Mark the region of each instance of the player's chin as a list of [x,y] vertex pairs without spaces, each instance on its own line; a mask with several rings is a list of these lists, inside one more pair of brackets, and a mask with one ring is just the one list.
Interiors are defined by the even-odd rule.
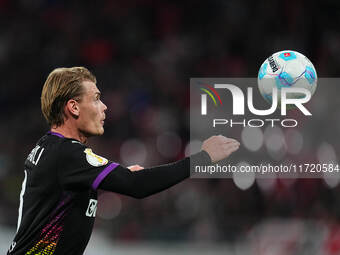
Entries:
[[98,134],[99,136],[104,134],[104,127],[100,127],[98,131]]
[[99,127],[95,130],[92,130],[92,132],[88,132],[89,134],[89,136],[100,136],[104,134],[104,129],[103,127]]

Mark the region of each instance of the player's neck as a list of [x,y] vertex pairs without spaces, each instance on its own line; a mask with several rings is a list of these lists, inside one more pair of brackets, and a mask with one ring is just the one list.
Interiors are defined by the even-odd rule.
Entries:
[[64,125],[59,126],[57,127],[53,127],[51,128],[51,132],[55,132],[60,134],[67,138],[70,138],[75,139],[81,142],[82,143],[86,143],[87,141],[87,137],[78,130],[73,127],[69,127],[69,126],[64,124]]

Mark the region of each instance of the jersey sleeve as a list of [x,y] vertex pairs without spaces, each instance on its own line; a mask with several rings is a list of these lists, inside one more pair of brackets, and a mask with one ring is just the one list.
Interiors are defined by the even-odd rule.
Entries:
[[106,177],[109,174],[116,168],[120,165],[119,164],[108,160],[105,158],[95,154],[91,149],[80,143],[73,140],[71,141],[69,140],[64,142],[60,152],[61,156],[58,162],[58,174],[60,183],[62,187],[68,190],[83,190],[90,189],[97,190],[97,189],[101,183]]
[[147,168],[137,171],[132,171],[119,165],[115,171],[110,172],[100,185],[99,188],[108,191],[110,191],[138,198],[143,198],[160,192],[182,181],[190,176],[190,159],[193,163],[193,165],[206,165],[211,164],[211,159],[207,152],[203,151],[200,152],[178,161],[168,164]]

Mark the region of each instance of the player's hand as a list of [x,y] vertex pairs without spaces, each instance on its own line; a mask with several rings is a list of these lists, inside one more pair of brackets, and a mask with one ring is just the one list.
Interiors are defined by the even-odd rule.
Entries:
[[225,137],[221,135],[217,135],[219,136],[212,136],[203,142],[201,149],[207,152],[209,155],[213,163],[214,163],[223,159],[227,158],[228,156],[239,148],[240,144],[237,140],[230,138]]
[[139,165],[133,165],[126,168],[130,169],[128,170],[134,171],[138,171],[143,169],[145,168]]

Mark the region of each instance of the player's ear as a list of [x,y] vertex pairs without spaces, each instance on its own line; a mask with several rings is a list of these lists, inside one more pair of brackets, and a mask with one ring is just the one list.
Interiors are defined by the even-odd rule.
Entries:
[[80,111],[79,105],[77,101],[74,99],[70,99],[66,104],[65,108],[66,108],[65,110],[69,112],[69,113],[75,117],[79,117]]

